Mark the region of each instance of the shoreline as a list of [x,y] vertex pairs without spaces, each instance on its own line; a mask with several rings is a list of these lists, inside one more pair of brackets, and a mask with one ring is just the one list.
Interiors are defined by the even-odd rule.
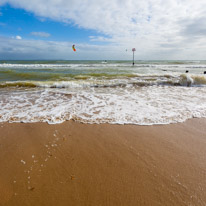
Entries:
[[206,118],[195,118],[182,123],[177,123],[166,125],[152,125],[148,126],[104,124],[86,124],[69,121],[59,124],[35,123],[0,123],[0,205],[12,206],[31,205],[109,205],[204,205],[206,201],[206,123]]

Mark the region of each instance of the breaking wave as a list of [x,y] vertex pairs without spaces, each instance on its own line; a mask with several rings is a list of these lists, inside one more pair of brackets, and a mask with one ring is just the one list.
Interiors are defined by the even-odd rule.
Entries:
[[[137,86],[141,87],[146,86],[168,86],[166,85],[173,86],[206,86],[206,76],[198,75],[189,75],[183,74],[179,76],[165,75],[160,76],[156,75],[145,76],[141,75],[118,75],[120,76],[112,75],[98,74],[96,75],[79,75],[67,77],[61,77],[54,75],[50,76],[50,80],[44,81],[36,81],[32,80],[28,81],[12,81],[0,82],[0,88],[11,87],[25,87],[54,88],[61,88],[84,87],[126,87]],[[52,80],[53,77],[56,80]],[[28,74],[31,76],[33,74]]]
[[206,62],[202,61],[165,61],[161,62],[157,61],[139,61],[133,66],[127,61],[56,61],[10,61],[4,62],[0,61],[0,122],[47,122],[51,124],[60,123],[69,120],[73,120],[88,123],[132,124],[148,125],[155,124],[166,124],[178,122],[182,122],[190,118],[199,117],[206,117],[206,76],[203,71],[206,70]]

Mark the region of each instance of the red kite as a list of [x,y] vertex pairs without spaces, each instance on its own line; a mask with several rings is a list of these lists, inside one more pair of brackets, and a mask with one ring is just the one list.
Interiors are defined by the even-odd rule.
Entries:
[[75,46],[76,45],[72,45],[73,52],[74,51],[76,51]]

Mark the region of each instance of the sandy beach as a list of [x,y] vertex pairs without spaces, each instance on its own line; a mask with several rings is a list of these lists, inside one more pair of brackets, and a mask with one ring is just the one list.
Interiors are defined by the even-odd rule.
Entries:
[[166,125],[147,126],[99,124],[85,124],[69,121],[59,124],[50,125],[46,123],[0,123],[0,206],[50,205],[58,206],[69,205],[75,206],[86,205],[103,206],[109,205],[114,206],[149,205],[153,206],[160,205],[164,206],[185,205],[201,206],[206,204],[206,119],[193,119],[182,123]]

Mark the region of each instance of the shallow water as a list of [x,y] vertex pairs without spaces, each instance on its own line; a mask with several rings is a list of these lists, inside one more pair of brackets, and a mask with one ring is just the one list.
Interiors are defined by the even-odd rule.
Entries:
[[4,122],[8,121],[13,122],[37,122],[60,123],[64,121],[72,119],[78,121],[90,123],[133,124],[147,125],[156,124],[165,124],[177,122],[182,122],[190,118],[197,117],[206,117],[206,76],[204,72],[206,69],[206,62],[202,61],[167,61],[150,61],[146,62],[138,61],[133,67],[129,61],[47,61],[0,61],[0,121]]

